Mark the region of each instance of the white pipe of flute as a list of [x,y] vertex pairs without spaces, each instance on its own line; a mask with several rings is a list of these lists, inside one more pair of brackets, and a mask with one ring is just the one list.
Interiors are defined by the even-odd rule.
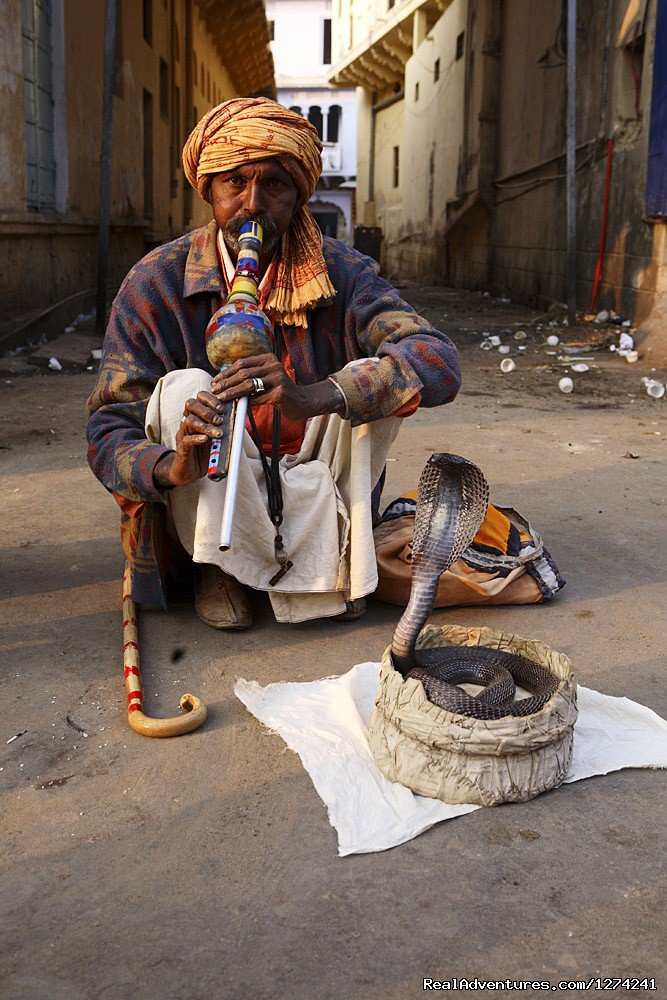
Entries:
[[239,477],[240,464],[242,451],[248,405],[248,396],[244,396],[237,401],[229,463],[229,471],[226,480],[226,486],[219,549],[224,552],[230,549]]

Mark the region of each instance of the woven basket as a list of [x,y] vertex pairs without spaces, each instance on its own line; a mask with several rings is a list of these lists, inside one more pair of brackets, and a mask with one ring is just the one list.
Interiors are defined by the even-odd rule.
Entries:
[[548,668],[560,682],[555,692],[541,710],[529,716],[482,720],[443,710],[427,700],[422,684],[414,679],[405,680],[394,668],[389,647],[384,653],[375,710],[371,718],[369,740],[378,767],[389,780],[399,782],[416,793],[454,804],[467,803],[488,806],[508,802],[522,802],[563,783],[572,757],[573,729],[577,716],[576,686],[568,657],[540,643],[490,629],[451,625],[439,627],[425,626],[417,642],[418,649],[454,645],[482,646],[519,654]]

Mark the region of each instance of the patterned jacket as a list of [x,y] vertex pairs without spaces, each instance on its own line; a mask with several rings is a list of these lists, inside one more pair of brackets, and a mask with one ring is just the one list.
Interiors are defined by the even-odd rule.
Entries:
[[[211,315],[222,305],[224,290],[216,246],[216,223],[212,222],[152,251],[130,270],[112,306],[97,384],[87,403],[89,462],[96,477],[120,502],[122,511],[121,536],[125,552],[132,564],[133,598],[142,604],[167,608],[164,583],[166,559],[165,505],[167,492],[154,484],[153,468],[168,449],[147,441],[144,429],[147,402],[158,380],[168,372],[193,366],[214,373],[205,353],[204,332]],[[336,294],[332,303],[313,308],[307,330],[282,326],[283,339],[299,384],[312,384],[334,374],[347,399],[349,417],[355,426],[407,409],[412,401],[431,408],[454,399],[461,381],[457,351],[449,338],[421,318],[379,274],[375,262],[336,240],[324,238],[324,256]],[[375,360],[347,367],[349,362],[365,358]]]

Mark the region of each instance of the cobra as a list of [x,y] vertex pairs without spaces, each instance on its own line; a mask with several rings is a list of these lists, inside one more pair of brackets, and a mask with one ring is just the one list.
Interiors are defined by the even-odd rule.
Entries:
[[[548,670],[527,658],[497,650],[474,646],[451,646],[432,649],[416,649],[417,639],[433,608],[441,574],[460,558],[473,539],[484,519],[488,501],[488,484],[479,468],[462,457],[451,454],[433,454],[426,464],[419,481],[412,556],[412,584],[409,602],[396,628],[391,645],[394,666],[404,676],[420,680],[430,701],[443,709],[485,720],[528,715],[538,711],[555,692],[558,682]],[[474,697],[456,685],[474,682],[485,689]],[[530,692],[531,696],[515,700],[516,682]]]

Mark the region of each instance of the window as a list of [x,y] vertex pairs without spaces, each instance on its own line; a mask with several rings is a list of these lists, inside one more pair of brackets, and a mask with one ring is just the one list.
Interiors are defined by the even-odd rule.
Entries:
[[399,147],[394,145],[393,150],[393,187],[396,188],[399,186]]
[[419,82],[416,82],[415,85],[414,98],[415,102],[419,102],[419,90],[420,86]]
[[168,119],[169,115],[169,71],[167,63],[160,57],[159,64],[159,101],[161,118]]
[[434,82],[438,81],[440,77],[440,58],[435,60],[434,67]]
[[322,62],[326,65],[331,64],[331,19],[326,17],[323,21],[323,53]]
[[153,21],[152,0],[143,0],[143,38],[148,44],[152,46],[153,40]]
[[54,149],[53,70],[51,39],[51,13],[49,0],[25,0],[22,4],[22,25],[25,138],[26,192],[27,209],[35,211],[55,209],[56,166]]
[[339,139],[340,123],[342,111],[342,106],[334,105],[329,108],[327,123],[327,141],[337,143]]
[[143,90],[143,130],[144,146],[143,155],[144,177],[144,216],[151,219],[153,215],[153,97],[148,91]]
[[268,20],[269,30],[269,38],[271,42],[275,40],[275,20]]
[[302,114],[302,111],[300,106],[290,106],[289,110],[294,112],[300,115]]
[[456,43],[456,48],[455,59],[456,61],[460,60],[463,55],[464,49],[464,31],[457,36]]
[[310,106],[308,114],[308,121],[316,127],[319,138],[323,139],[323,117],[321,109],[319,106]]

